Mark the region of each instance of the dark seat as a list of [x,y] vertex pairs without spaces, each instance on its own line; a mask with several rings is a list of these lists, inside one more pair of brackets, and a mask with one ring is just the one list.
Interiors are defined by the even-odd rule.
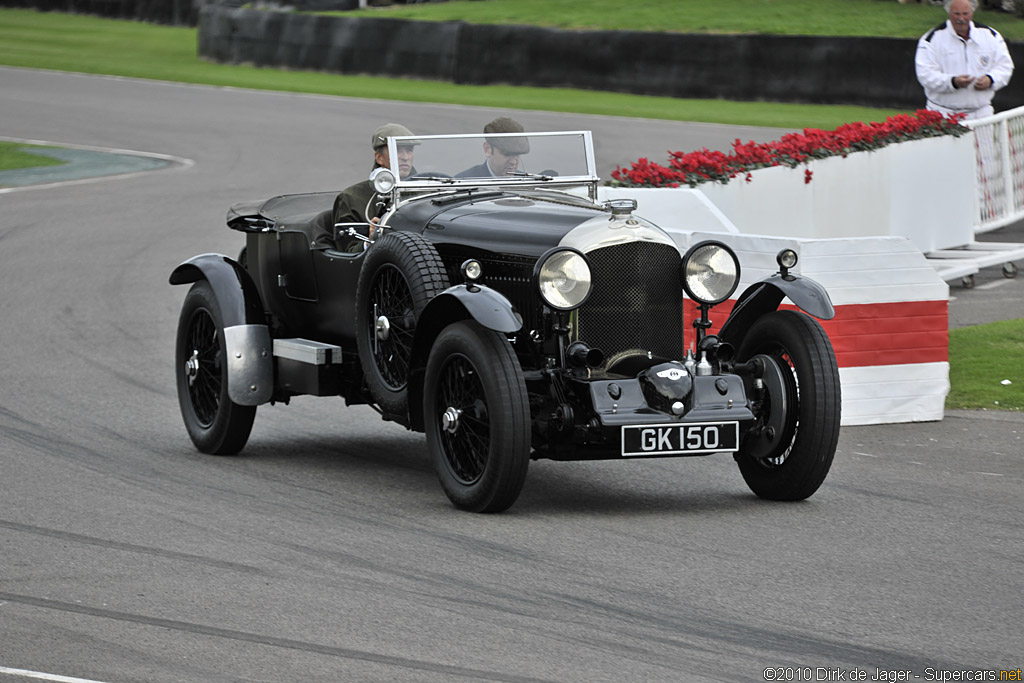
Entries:
[[333,236],[333,209],[327,209],[315,215],[303,229],[309,236],[310,248],[314,249],[321,248],[335,248]]

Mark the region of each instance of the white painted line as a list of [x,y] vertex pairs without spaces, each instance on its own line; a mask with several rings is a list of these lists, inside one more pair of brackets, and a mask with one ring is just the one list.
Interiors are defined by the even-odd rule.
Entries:
[[997,473],[981,472],[969,472],[971,473],[986,476],[991,476],[1000,477],[1005,475]]
[[858,452],[854,452],[855,455],[858,455],[868,457],[877,458],[881,456],[866,453]]
[[27,670],[9,668],[0,666],[0,674],[6,674],[51,681],[58,683],[104,683],[100,681],[58,675]]

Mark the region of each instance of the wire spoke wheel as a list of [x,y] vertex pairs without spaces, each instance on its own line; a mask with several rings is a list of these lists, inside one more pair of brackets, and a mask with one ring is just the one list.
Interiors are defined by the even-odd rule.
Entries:
[[247,442],[255,417],[256,407],[239,405],[233,402],[228,395],[226,350],[220,308],[209,283],[204,280],[194,284],[186,296],[179,319],[176,343],[176,382],[181,414],[190,438],[199,451],[211,454],[229,455],[238,453]]
[[484,328],[473,320],[452,323],[439,334],[430,352],[424,382],[424,417],[429,451],[442,488],[456,507],[476,512],[499,512],[512,505],[522,489],[529,461],[531,424],[525,381],[513,349],[504,335]]
[[192,315],[188,328],[189,347],[194,349],[184,368],[189,395],[199,424],[207,428],[214,422],[220,406],[223,381],[222,364],[222,350],[217,333],[216,325],[210,312],[204,308],[199,308]]
[[490,423],[483,387],[475,370],[465,356],[452,356],[441,371],[439,391],[439,404],[445,407],[447,422],[440,431],[445,457],[453,475],[461,484],[470,485],[479,480],[485,468],[490,448]]
[[832,463],[838,439],[841,409],[841,397],[838,370],[833,350],[826,334],[817,321],[807,315],[793,311],[776,311],[760,317],[746,334],[737,357],[744,361],[758,356],[764,363],[763,388],[752,395],[757,422],[743,437],[736,459],[744,479],[753,492],[760,497],[775,500],[801,500],[813,494],[825,479]]
[[398,391],[406,386],[415,322],[414,303],[409,285],[402,273],[392,265],[383,266],[374,282],[370,300],[374,314],[368,322],[374,327],[368,333],[373,335],[373,358],[382,380],[392,391]]

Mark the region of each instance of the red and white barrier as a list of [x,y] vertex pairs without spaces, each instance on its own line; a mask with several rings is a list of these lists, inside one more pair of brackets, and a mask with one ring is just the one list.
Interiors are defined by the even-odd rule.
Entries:
[[[834,320],[822,322],[836,352],[843,392],[842,425],[853,425],[940,420],[948,390],[948,287],[909,238],[892,236],[819,238],[811,237],[784,237],[741,233],[700,191],[688,189],[601,188],[600,199],[631,198],[638,200],[637,214],[658,224],[673,237],[681,251],[704,239],[720,239],[735,250],[743,266],[740,290],[777,271],[776,254],[785,247],[796,249],[800,260],[794,271],[820,282],[828,291],[837,311]],[[712,309],[713,331],[727,319],[732,303],[727,302]]]
[[[744,267],[741,288],[777,271],[776,254],[784,247],[794,248],[800,256],[796,272],[819,282],[829,293],[837,313],[831,321],[821,321],[833,345],[838,362],[843,393],[842,424],[850,425],[942,420],[945,397],[949,392],[948,337],[948,288],[920,252],[905,238],[887,237],[814,240],[706,233],[691,233],[683,240],[676,238],[681,247],[704,239],[720,238],[735,249]],[[726,320],[728,303],[713,310],[716,326]]]

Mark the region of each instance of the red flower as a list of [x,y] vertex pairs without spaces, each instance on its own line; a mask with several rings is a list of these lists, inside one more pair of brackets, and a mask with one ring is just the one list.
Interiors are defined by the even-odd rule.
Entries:
[[[830,131],[807,128],[801,133],[789,133],[776,142],[762,143],[734,141],[732,154],[704,149],[690,153],[669,152],[669,166],[662,166],[641,157],[627,169],[617,167],[612,173],[612,185],[643,187],[678,187],[684,183],[692,187],[704,182],[713,181],[724,183],[743,173],[745,182],[752,182],[751,170],[780,165],[793,168],[810,160],[832,156],[846,157],[851,152],[871,150],[904,141],[946,135],[960,136],[969,130],[959,124],[964,115],[945,115],[931,110],[919,110],[913,114],[899,114],[880,122],[850,122]],[[805,183],[810,183],[813,173],[807,168],[804,178]]]

